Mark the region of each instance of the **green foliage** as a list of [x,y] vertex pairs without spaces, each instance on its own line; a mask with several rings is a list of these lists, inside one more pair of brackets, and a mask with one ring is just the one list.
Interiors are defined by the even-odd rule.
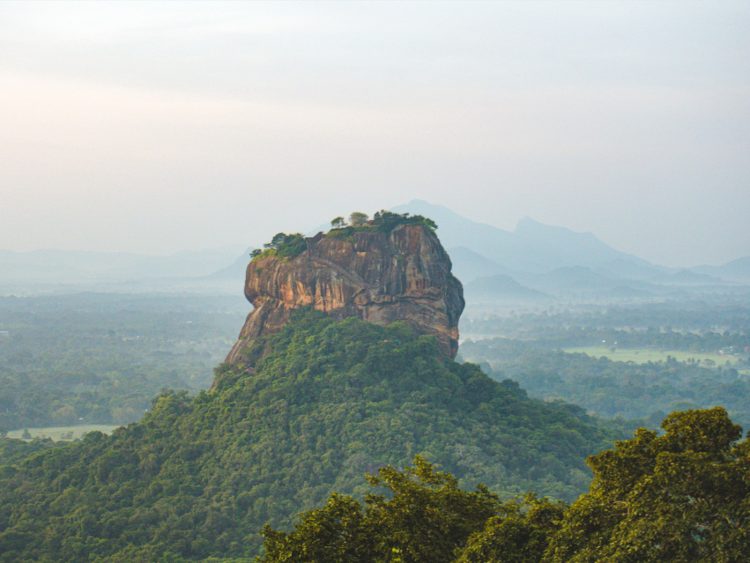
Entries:
[[188,295],[129,295],[84,293],[71,295],[0,298],[0,324],[10,335],[0,340],[0,431],[34,427],[67,426],[81,424],[124,424],[140,419],[154,395],[164,388],[196,390],[210,386],[213,367],[223,358],[236,337],[237,329],[247,312],[247,303],[239,297]]
[[666,433],[662,436],[646,430],[639,430],[633,439],[618,443],[616,448],[591,457],[589,462],[595,473],[590,492],[574,503],[567,512],[560,530],[553,538],[547,554],[552,561],[696,561],[715,562],[746,561],[750,559],[750,443],[746,440],[740,443],[741,429],[730,421],[724,409],[718,407],[710,410],[677,412],[668,416],[662,425]]
[[337,221],[340,217],[335,219],[336,224],[332,221],[333,229],[326,234],[327,237],[342,238],[350,238],[354,233],[361,232],[375,231],[385,233],[389,233],[398,226],[405,225],[420,225],[426,227],[432,231],[437,230],[437,224],[431,219],[418,215],[410,215],[409,213],[399,214],[384,210],[375,213],[372,219],[368,221],[368,217],[365,213],[356,212],[351,214],[348,227],[343,221]]
[[533,563],[543,560],[550,539],[558,530],[564,514],[565,507],[563,503],[538,498],[530,494],[520,502],[506,504],[500,514],[494,516],[487,520],[483,528],[470,536],[466,546],[460,553],[456,560],[460,563],[484,563],[492,561],[498,562]]
[[384,488],[388,494],[370,494],[365,497],[364,507],[353,497],[336,494],[332,495],[324,507],[304,513],[294,530],[287,534],[265,527],[264,562],[288,561],[341,563],[398,560],[405,562],[429,561],[436,563],[451,561],[453,552],[464,545],[470,534],[480,529],[485,521],[503,507],[498,498],[482,486],[472,493],[458,489],[458,480],[450,474],[438,471],[421,457],[417,456],[413,466],[400,471],[391,466],[380,468],[378,476],[368,475],[370,486]]
[[[335,321],[319,313],[302,311],[279,333],[269,337],[269,351],[250,374],[222,365],[219,388],[192,398],[185,392],[167,392],[155,399],[143,421],[115,431],[112,436],[91,432],[80,442],[52,447],[42,443],[0,442],[0,561],[39,560],[172,561],[190,559],[254,557],[262,542],[258,532],[266,522],[267,560],[389,561],[744,561],[750,559],[750,448],[723,409],[674,413],[663,422],[664,435],[645,430],[588,460],[595,476],[589,491],[568,507],[531,496],[522,501],[501,501],[526,489],[573,500],[589,481],[580,459],[606,444],[610,435],[575,407],[530,400],[514,382],[493,382],[474,365],[451,362],[437,353],[435,339],[416,335],[403,323],[380,327],[354,319]],[[300,517],[297,529],[286,533],[296,513],[321,505],[329,497],[328,504]],[[375,492],[361,483],[361,474],[383,469],[369,481]],[[450,474],[435,470],[424,458],[439,463]],[[413,467],[398,471],[419,453]]]
[[750,560],[750,441],[737,442],[742,432],[719,407],[711,410],[676,412],[665,418],[662,437],[641,428],[633,438],[588,459],[596,475],[589,491],[570,506],[529,495],[521,501],[502,502],[480,486],[473,494],[459,489],[453,476],[438,472],[421,458],[416,458],[414,467],[399,471],[391,467],[381,469],[379,478],[370,478],[371,484],[385,486],[390,495],[369,495],[363,506],[351,497],[333,494],[325,507],[302,514],[293,532],[285,533],[266,527],[263,562],[311,561],[498,562],[590,562],[599,561],[660,563],[666,561],[739,562]]
[[[386,465],[404,466],[419,453],[457,476],[459,485],[471,487],[482,481],[503,497],[531,488],[571,500],[586,488],[589,479],[582,458],[607,446],[611,437],[576,407],[532,401],[515,384],[493,382],[474,365],[451,362],[438,353],[434,338],[416,335],[402,322],[384,328],[352,318],[337,322],[320,313],[302,312],[279,333],[270,337],[270,350],[249,374],[223,365],[220,388],[191,398],[184,393],[166,393],[156,399],[142,422],[115,431],[111,437],[92,432],[79,442],[36,453],[0,473],[0,561],[39,559],[74,561],[98,558],[110,560],[157,560],[161,558],[252,557],[260,547],[259,531],[266,522],[276,528],[289,526],[295,513],[321,504],[334,490],[361,499],[368,490],[361,482],[361,475]],[[441,477],[437,486],[453,491],[453,485]],[[337,514],[350,514],[339,502]],[[459,534],[480,529],[473,524]],[[395,476],[385,486],[397,486]]]
[[355,228],[364,226],[367,222],[369,217],[366,213],[358,212],[355,211],[350,214],[349,221],[350,225]]
[[422,225],[433,231],[437,229],[437,225],[433,220],[420,215],[411,215],[407,213],[402,214],[394,213],[386,210],[382,210],[374,215],[372,223],[374,227],[383,232],[389,232],[399,225]]
[[[399,225],[422,225],[433,231],[438,228],[435,222],[420,215],[400,214],[383,210],[378,212],[370,220],[367,214],[360,212],[351,213],[348,226],[342,217],[336,217],[331,222],[332,229],[324,236],[331,238],[351,239],[356,232],[376,232],[389,233]],[[277,233],[270,242],[263,245],[264,249],[256,249],[251,252],[252,259],[269,257],[292,258],[299,255],[307,249],[307,239],[301,234],[297,233],[291,234]]]
[[55,447],[56,443],[48,439],[37,439],[29,442],[21,440],[4,437],[0,437],[0,466],[16,463],[31,454],[48,448]]
[[725,406],[733,418],[743,425],[750,425],[750,379],[742,377],[735,368],[722,368],[710,369],[693,363],[673,361],[638,364],[544,349],[545,344],[517,340],[493,339],[461,344],[461,355],[476,361],[488,362],[493,366],[489,373],[498,380],[509,378],[517,381],[532,396],[548,400],[560,399],[579,405],[597,416],[641,420],[655,429],[666,413],[677,409],[710,407],[719,404]]
[[305,237],[299,233],[288,234],[281,232],[274,235],[271,242],[263,244],[265,250],[256,249],[251,252],[251,257],[254,259],[262,257],[274,256],[286,259],[296,257],[307,249],[307,243]]

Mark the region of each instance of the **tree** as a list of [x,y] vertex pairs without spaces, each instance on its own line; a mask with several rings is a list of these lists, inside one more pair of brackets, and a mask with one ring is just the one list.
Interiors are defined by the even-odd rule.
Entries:
[[503,502],[479,485],[474,493],[460,490],[453,475],[437,471],[421,457],[403,471],[387,466],[368,479],[371,485],[387,489],[390,497],[368,494],[363,507],[354,498],[333,495],[325,507],[304,514],[295,530],[287,534],[266,528],[265,561],[379,561],[534,562],[538,561],[571,562],[609,561],[626,562],[694,561],[727,562],[750,561],[750,440],[738,442],[742,430],[730,420],[722,407],[671,413],[663,422],[664,436],[640,428],[632,439],[618,442],[615,448],[590,457],[588,461],[595,474],[590,490],[570,506],[529,495],[520,501]]
[[750,556],[750,445],[747,440],[737,444],[742,429],[731,421],[722,407],[706,410],[692,410],[672,413],[662,422],[663,437],[644,429],[639,429],[633,439],[616,443],[616,448],[588,458],[595,475],[589,492],[571,505],[547,552],[547,559],[554,561],[748,561]]
[[331,220],[331,224],[332,228],[336,229],[337,228],[342,228],[346,226],[346,223],[344,218],[340,216],[338,216]]
[[274,530],[269,525],[263,529],[265,554],[263,561],[300,561],[340,563],[372,561],[370,555],[374,548],[374,538],[369,535],[364,519],[362,508],[358,501],[349,496],[334,493],[328,500],[324,507],[306,512],[301,517],[294,531],[288,534]]
[[350,214],[349,221],[350,225],[354,227],[359,227],[363,226],[367,223],[369,216],[365,213],[355,211]]
[[284,244],[289,237],[286,233],[280,232],[273,236],[271,242],[263,244],[265,248],[276,249],[280,246]]
[[[302,252],[306,249],[307,245],[305,238],[302,234],[298,233],[288,234],[282,232],[275,234],[270,242],[264,244],[264,248],[269,251],[273,251],[276,256],[284,258],[294,257]],[[254,254],[253,258],[259,254]]]
[[386,561],[425,562],[452,562],[455,549],[463,547],[469,535],[482,529],[485,521],[500,510],[502,505],[496,496],[480,485],[474,492],[459,490],[457,479],[448,473],[437,471],[433,465],[417,455],[412,466],[400,471],[390,466],[382,467],[376,475],[366,476],[370,486],[388,489],[390,498],[377,494],[366,495],[364,507],[355,499],[345,495],[333,494],[324,507],[303,514],[295,529],[289,533],[279,532],[267,526],[263,532],[265,554],[262,562],[296,561],[357,562]]
[[504,514],[491,517],[481,531],[473,533],[469,538],[466,546],[457,559],[457,563],[484,563],[490,561],[506,561],[535,563],[542,560],[550,539],[559,527],[566,507],[564,503],[540,499],[529,493],[521,502],[504,504]]

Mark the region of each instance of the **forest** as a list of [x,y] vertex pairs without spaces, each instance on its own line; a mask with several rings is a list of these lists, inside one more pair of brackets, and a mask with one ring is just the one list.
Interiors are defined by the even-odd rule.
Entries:
[[196,391],[210,386],[213,369],[223,358],[232,343],[248,309],[247,303],[240,297],[193,295],[79,293],[75,294],[24,297],[0,297],[0,432],[21,428],[83,424],[126,424],[140,419],[157,393],[164,388]]
[[[732,303],[679,302],[647,305],[576,307],[498,315],[469,313],[461,322],[461,357],[481,365],[496,380],[512,379],[533,396],[547,400],[563,399],[601,417],[630,419],[654,427],[670,410],[724,405],[743,426],[750,421],[746,404],[750,404],[750,334],[750,307]],[[0,298],[0,432],[35,427],[87,424],[126,424],[140,419],[157,393],[164,389],[199,391],[211,385],[214,367],[219,364],[232,344],[249,308],[243,297],[194,294],[120,294],[84,293],[46,296]],[[661,361],[637,363],[617,359],[632,351],[663,353]],[[586,346],[608,357],[568,353]],[[714,365],[700,360],[702,354],[716,359]],[[684,356],[685,360],[670,359],[669,354]]]
[[610,446],[624,432],[588,417],[576,406],[531,400],[514,382],[496,383],[472,364],[458,364],[439,355],[434,337],[420,336],[399,322],[384,328],[352,318],[337,322],[320,313],[302,313],[279,333],[269,337],[271,349],[251,374],[225,366],[217,371],[217,386],[192,398],[182,391],[158,396],[142,421],[116,430],[111,437],[95,432],[67,446],[47,447],[27,457],[18,458],[0,467],[0,560],[51,559],[71,561],[97,557],[113,561],[154,560],[161,558],[252,557],[259,553],[263,524],[287,528],[300,510],[313,508],[334,491],[364,499],[368,489],[361,476],[387,464],[403,467],[417,454],[455,474],[463,487],[483,483],[505,500],[529,490],[570,501],[586,490],[591,477],[584,458]]
[[668,357],[665,361],[637,364],[633,362],[614,361],[605,357],[592,357],[586,354],[540,349],[526,342],[496,339],[463,344],[462,351],[463,357],[479,362],[486,362],[485,369],[496,380],[513,379],[532,396],[547,400],[562,400],[579,405],[595,416],[633,420],[651,427],[656,427],[664,416],[674,410],[711,407],[717,405],[725,406],[733,418],[744,425],[750,424],[750,377],[731,367],[706,367]]
[[683,303],[646,306],[619,307],[522,314],[480,319],[469,319],[462,327],[482,332],[483,338],[469,337],[461,345],[462,358],[478,363],[494,378],[501,381],[508,378],[518,382],[531,396],[547,400],[562,400],[579,405],[592,415],[629,420],[655,429],[663,417],[673,410],[724,406],[735,420],[746,427],[750,422],[750,309],[746,306],[718,307],[700,303]]
[[673,413],[663,420],[661,434],[640,428],[632,438],[587,459],[595,475],[589,490],[570,505],[530,494],[506,502],[481,485],[472,491],[459,489],[457,478],[419,457],[407,468],[384,467],[366,479],[374,491],[361,502],[351,496],[333,494],[323,506],[300,515],[292,532],[285,533],[266,526],[263,561],[267,563],[286,561],[323,561],[335,563],[389,561],[445,563],[611,561],[656,562],[673,561],[738,562],[750,559],[750,485],[746,477],[750,471],[750,439],[740,440],[743,431],[729,419],[723,408]]
[[[673,299],[641,303],[615,304],[611,303],[561,304],[542,308],[518,306],[496,312],[490,307],[484,307],[482,311],[468,310],[468,316],[462,321],[462,332],[467,338],[480,333],[519,339],[542,340],[561,345],[581,345],[598,342],[597,338],[616,332],[620,335],[627,333],[631,339],[630,344],[671,345],[680,344],[690,346],[695,335],[705,338],[738,338],[747,345],[750,326],[750,307],[745,299],[738,299],[732,296],[706,295],[701,298]],[[664,339],[656,342],[654,338]]]
[[[211,378],[209,365],[219,363],[244,315],[245,304],[224,297],[86,295],[2,299],[4,324],[14,345],[3,347],[6,388],[37,408],[38,416],[15,420],[55,422],[56,405],[67,402],[91,420],[131,423],[106,436],[96,431],[73,443],[0,439],[0,560],[100,560],[355,561],[473,561],[666,560],[740,561],[745,554],[747,522],[746,489],[747,443],[734,423],[748,424],[745,309],[716,310],[714,318],[697,306],[672,315],[668,306],[639,317],[638,308],[575,309],[466,319],[464,329],[481,328],[488,337],[463,341],[457,363],[441,357],[432,338],[418,335],[401,322],[383,328],[352,318],[337,322],[319,313],[300,311],[291,324],[258,345],[265,353],[250,372],[220,364]],[[708,366],[699,361],[624,362],[567,351],[603,341],[618,349],[684,350],[695,354],[725,351],[732,364]],[[120,420],[105,405],[125,405],[129,399],[142,410]],[[654,518],[643,510],[642,499],[666,504]],[[704,427],[711,447],[689,434]],[[36,385],[12,387],[23,373]],[[82,387],[77,374],[90,374],[92,387]],[[32,411],[6,409],[7,420]],[[722,529],[711,523],[716,517],[727,524]]]

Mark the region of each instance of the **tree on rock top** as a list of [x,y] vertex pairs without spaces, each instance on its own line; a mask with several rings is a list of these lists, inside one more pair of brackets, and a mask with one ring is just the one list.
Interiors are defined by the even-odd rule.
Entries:
[[358,212],[355,211],[350,214],[349,221],[350,225],[354,227],[359,227],[364,226],[367,222],[369,218],[366,213]]

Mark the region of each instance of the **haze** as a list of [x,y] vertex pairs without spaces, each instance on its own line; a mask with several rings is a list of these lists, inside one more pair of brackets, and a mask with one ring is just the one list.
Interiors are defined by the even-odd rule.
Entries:
[[418,198],[447,206],[467,217],[510,229],[522,217],[593,233],[617,248],[668,266],[720,263],[750,253],[748,158],[750,151],[750,6],[746,2],[404,3],[3,3],[0,9],[0,248],[15,250],[50,248],[166,253],[225,245],[241,248],[265,241],[276,231],[313,229],[329,218],[356,209],[370,212]]

